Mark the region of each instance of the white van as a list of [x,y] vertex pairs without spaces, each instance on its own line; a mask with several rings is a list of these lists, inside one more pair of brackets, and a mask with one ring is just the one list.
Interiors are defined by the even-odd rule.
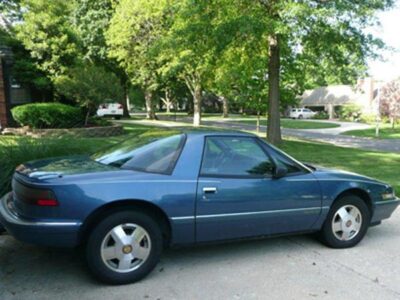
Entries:
[[101,117],[108,116],[112,117],[119,118],[122,116],[123,116],[123,107],[121,104],[117,103],[106,103],[100,105],[97,111],[97,116]]
[[293,119],[309,119],[313,117],[313,116],[317,113],[310,110],[311,109],[303,108],[294,108],[290,110],[290,112],[289,117]]

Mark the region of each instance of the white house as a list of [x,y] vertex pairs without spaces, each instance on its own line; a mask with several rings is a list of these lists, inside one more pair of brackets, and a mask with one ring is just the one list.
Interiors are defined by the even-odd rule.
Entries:
[[334,108],[337,106],[352,105],[356,105],[361,108],[363,113],[370,114],[376,114],[376,97],[378,93],[378,89],[382,86],[383,82],[377,81],[372,78],[366,78],[364,79],[359,79],[355,86],[347,85],[334,85],[322,87],[311,90],[306,90],[301,97],[300,103],[302,107],[307,107],[321,110],[322,109],[328,112],[330,118],[334,118]]

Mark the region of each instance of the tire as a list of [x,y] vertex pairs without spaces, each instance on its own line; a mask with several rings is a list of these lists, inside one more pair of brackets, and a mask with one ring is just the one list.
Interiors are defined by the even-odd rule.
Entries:
[[371,215],[369,209],[364,201],[360,197],[350,195],[349,196],[345,196],[334,202],[330,210],[320,233],[320,240],[326,245],[332,248],[349,248],[355,246],[362,240],[366,233],[370,223]]
[[[145,213],[133,211],[124,211],[112,214],[100,222],[91,232],[86,245],[86,258],[89,269],[94,277],[103,282],[110,284],[124,284],[133,283],[143,278],[151,272],[158,263],[163,247],[163,243],[162,234],[158,224],[149,216]],[[139,242],[132,239],[135,235]]]
[[6,231],[4,227],[0,224],[0,234],[4,233]]
[[303,115],[299,115],[298,118],[299,119],[303,119]]

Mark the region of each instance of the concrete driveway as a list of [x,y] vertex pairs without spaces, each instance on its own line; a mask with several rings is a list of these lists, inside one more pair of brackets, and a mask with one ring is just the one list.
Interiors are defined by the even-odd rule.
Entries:
[[108,286],[97,283],[87,274],[84,262],[79,251],[41,248],[20,243],[9,236],[0,236],[0,299],[144,299],[313,299],[400,299],[400,209],[394,215],[380,226],[371,228],[363,241],[355,249],[335,250],[324,247],[311,236],[296,236],[189,248],[167,251],[156,269],[150,276],[138,283],[124,286]]

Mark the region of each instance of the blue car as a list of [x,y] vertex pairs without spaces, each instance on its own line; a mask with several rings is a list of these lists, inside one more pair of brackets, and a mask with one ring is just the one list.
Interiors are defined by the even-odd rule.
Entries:
[[369,226],[378,224],[390,216],[400,202],[389,185],[367,177],[351,173],[314,167],[301,163],[255,136],[243,133],[211,132],[192,132],[179,134],[153,141],[139,147],[128,140],[108,150],[90,157],[66,157],[29,162],[19,166],[13,176],[12,192],[4,196],[0,203],[0,222],[17,240],[40,245],[70,247],[84,245],[89,268],[95,277],[107,283],[122,284],[134,282],[146,276],[156,265],[164,247],[255,237],[297,233],[318,232],[321,240],[327,245],[334,248],[343,248],[355,246],[364,236]]

